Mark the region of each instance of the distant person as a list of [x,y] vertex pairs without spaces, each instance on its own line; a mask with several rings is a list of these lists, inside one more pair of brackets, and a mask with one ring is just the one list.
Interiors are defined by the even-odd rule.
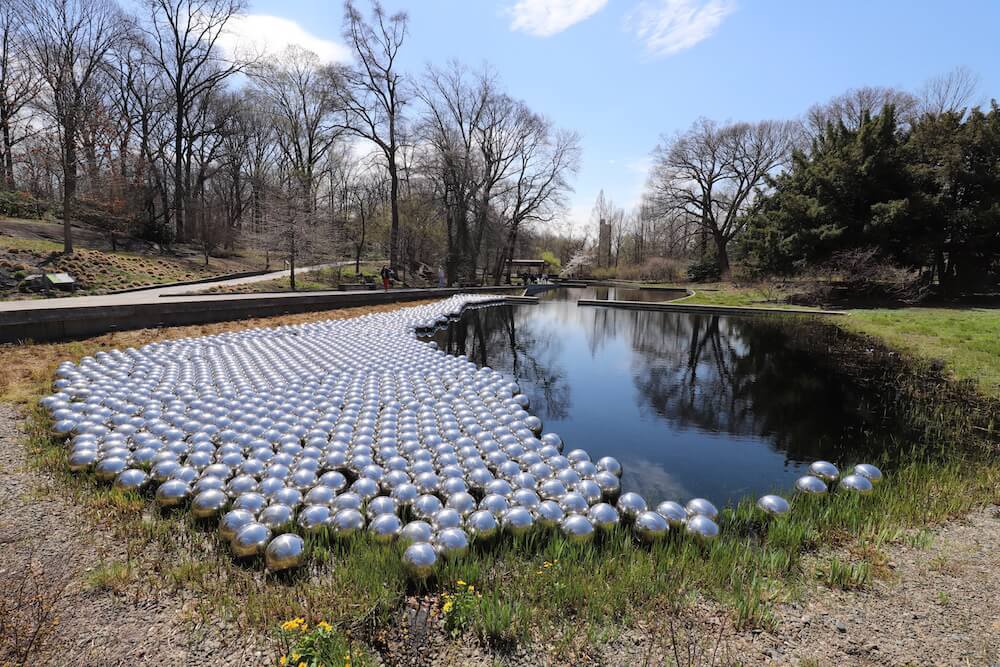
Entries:
[[442,288],[446,287],[446,276],[444,271],[442,267],[438,267],[437,275],[438,281],[438,287]]
[[380,272],[380,275],[382,279],[383,287],[384,291],[388,291],[390,284],[391,274],[392,276],[391,270],[387,266],[383,266]]

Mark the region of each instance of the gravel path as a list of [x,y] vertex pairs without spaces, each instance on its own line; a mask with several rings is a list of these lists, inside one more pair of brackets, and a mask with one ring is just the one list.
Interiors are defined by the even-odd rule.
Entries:
[[197,627],[185,612],[185,599],[171,592],[160,595],[132,586],[123,591],[97,590],[87,583],[89,575],[103,562],[122,562],[127,554],[110,540],[110,531],[96,528],[59,494],[44,491],[53,482],[27,465],[22,445],[24,434],[18,413],[10,404],[0,404],[0,539],[0,580],[4,585],[4,596],[26,577],[28,591],[55,601],[53,630],[42,654],[34,656],[30,663],[67,666],[120,665],[159,665],[164,666],[200,664],[242,665],[267,663],[269,654],[221,626]]
[[[582,649],[588,663],[623,666],[673,664],[675,643],[684,665],[720,664],[859,665],[1000,665],[1000,508],[990,507],[927,532],[925,539],[886,548],[888,577],[877,579],[863,591],[834,591],[816,584],[801,596],[809,602],[778,605],[774,632],[734,632],[723,611],[705,604],[670,626],[664,619],[629,630],[605,647]],[[129,585],[122,591],[98,590],[87,584],[89,575],[104,562],[122,562],[126,555],[105,530],[83,518],[61,494],[45,491],[52,481],[26,465],[20,416],[12,405],[0,404],[0,576],[6,597],[16,582],[27,581],[29,588],[58,599],[54,614],[58,619],[44,653],[34,656],[33,664],[73,665],[202,664],[243,665],[269,664],[270,653],[264,641],[245,637],[221,624],[201,626],[186,612],[196,600],[174,593],[155,594],[156,586]],[[477,646],[445,638],[433,621],[424,640],[388,638],[385,664],[582,664],[579,658],[531,647],[507,656],[489,655]]]

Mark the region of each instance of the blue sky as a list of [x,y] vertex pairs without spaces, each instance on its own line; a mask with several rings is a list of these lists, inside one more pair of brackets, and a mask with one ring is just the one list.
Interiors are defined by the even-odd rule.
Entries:
[[[427,64],[457,59],[471,65],[490,63],[499,74],[507,90],[560,125],[580,132],[583,144],[583,162],[567,216],[579,231],[587,222],[591,206],[602,188],[617,204],[631,206],[639,201],[650,152],[661,135],[683,130],[701,115],[722,121],[798,117],[814,103],[861,85],[885,85],[915,90],[929,78],[965,64],[980,76],[982,102],[1000,96],[1000,49],[997,45],[1000,7],[998,0],[965,0],[954,2],[876,0],[829,2],[773,0],[385,0],[388,10],[407,9],[412,24],[403,67],[417,76]],[[335,0],[252,0],[246,31],[273,41],[296,41],[330,59],[340,58],[341,4]]]

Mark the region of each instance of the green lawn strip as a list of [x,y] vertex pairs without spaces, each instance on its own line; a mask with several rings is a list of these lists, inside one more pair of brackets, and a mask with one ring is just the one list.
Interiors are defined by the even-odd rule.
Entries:
[[1000,398],[1000,309],[959,308],[907,308],[890,310],[853,310],[850,317],[839,319],[837,325],[853,331],[879,337],[892,347],[924,360],[940,360],[956,379],[973,381],[983,395]]

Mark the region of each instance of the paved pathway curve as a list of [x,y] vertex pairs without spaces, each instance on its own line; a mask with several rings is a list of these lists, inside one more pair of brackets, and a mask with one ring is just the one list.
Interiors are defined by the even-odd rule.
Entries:
[[[264,282],[289,276],[288,269],[259,275],[182,285],[165,286],[115,294],[6,301],[0,302],[0,313],[6,312],[44,310],[72,307],[87,307],[157,303],[162,296],[184,295],[213,287],[223,287]],[[296,276],[318,270],[354,264],[353,260],[296,268]],[[239,296],[231,294],[193,295],[182,300],[199,300],[210,296],[228,297]],[[300,294],[315,294],[320,292],[303,292]]]

